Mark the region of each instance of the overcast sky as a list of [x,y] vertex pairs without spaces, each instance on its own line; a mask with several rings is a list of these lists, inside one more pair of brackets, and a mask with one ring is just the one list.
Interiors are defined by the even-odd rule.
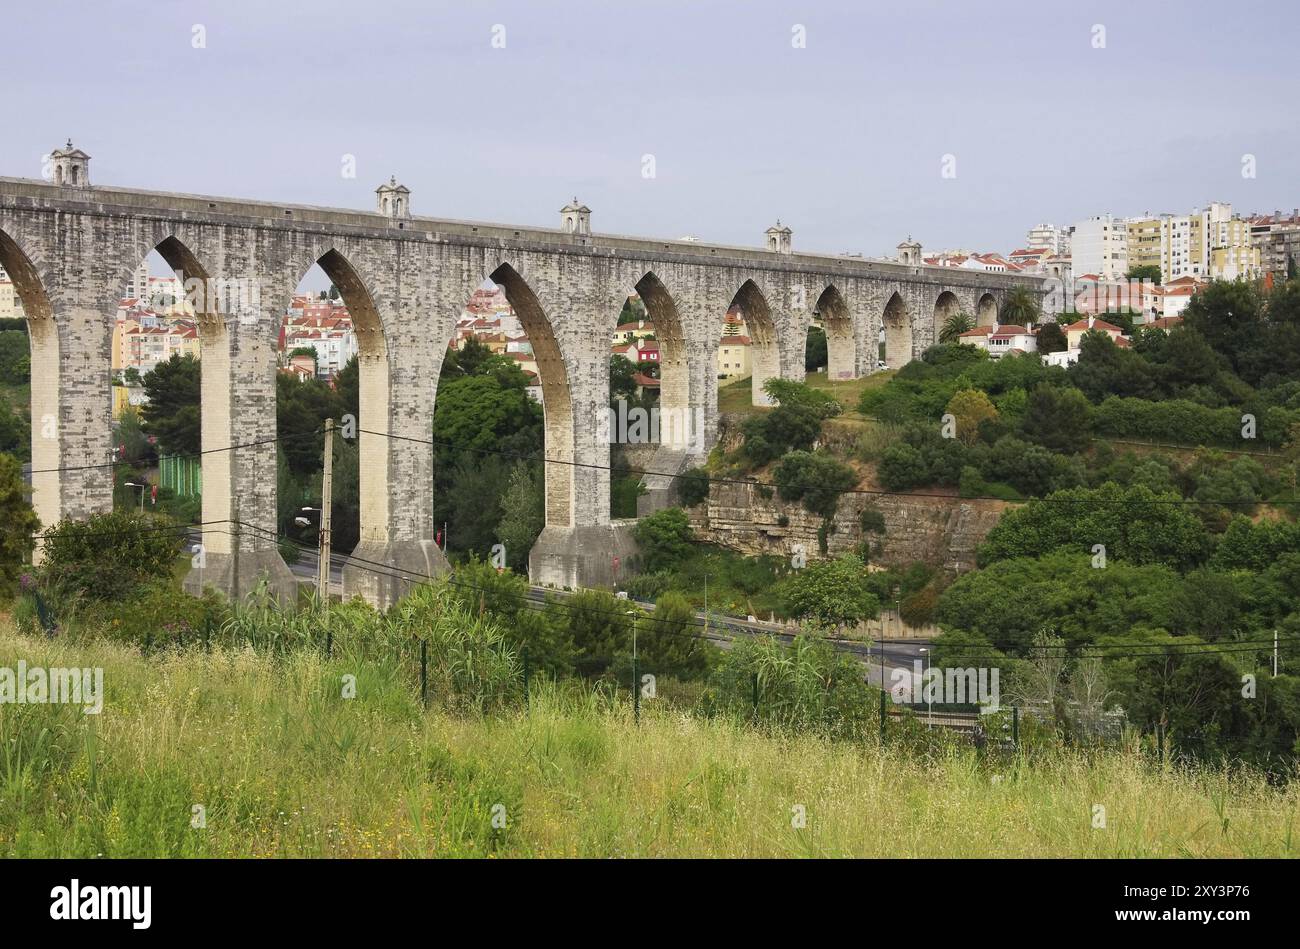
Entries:
[[[558,227],[558,208],[575,195],[592,207],[595,231],[754,245],[777,217],[794,229],[796,249],[885,255],[910,234],[927,246],[1011,251],[1037,221],[1071,223],[1095,213],[1181,212],[1221,199],[1246,212],[1300,206],[1300,4],[1292,0],[989,3],[928,0],[825,2],[639,0],[344,2],[69,2],[5,3],[0,74],[6,108],[0,144],[0,175],[37,177],[42,154],[70,137],[93,156],[92,181],[102,184],[370,209],[376,186],[393,174],[412,189],[416,214]],[[954,156],[956,178],[941,177],[944,155]],[[1244,155],[1254,155],[1256,178],[1241,175]],[[342,175],[346,154],[356,156],[356,178]],[[654,177],[643,176],[645,155],[653,155]],[[195,26],[202,26],[206,48],[195,48]]]

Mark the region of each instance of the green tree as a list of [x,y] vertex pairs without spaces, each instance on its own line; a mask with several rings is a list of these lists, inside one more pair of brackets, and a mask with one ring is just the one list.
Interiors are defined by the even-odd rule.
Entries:
[[873,733],[877,725],[877,691],[865,682],[860,661],[835,650],[831,644],[811,636],[800,636],[787,645],[768,637],[738,639],[730,649],[722,651],[711,675],[704,700],[704,707],[759,721],[774,728],[807,731],[833,739],[860,740]]
[[40,528],[40,522],[33,510],[28,497],[29,490],[25,484],[20,463],[10,455],[0,454],[0,600],[13,596],[23,564],[29,559],[33,546],[33,536]]
[[598,590],[582,590],[562,601],[553,603],[547,608],[557,619],[567,624],[575,649],[574,667],[579,674],[589,676],[600,676],[609,669],[616,655],[625,651],[630,653],[633,616],[629,616],[629,603],[606,591]]
[[359,364],[357,355],[353,355],[334,377],[334,386],[339,398],[341,414],[350,414],[358,420],[358,427],[364,424],[360,417],[359,392]]
[[1022,429],[1027,438],[1052,451],[1071,453],[1085,450],[1090,440],[1092,408],[1085,396],[1077,389],[1056,387],[1042,382],[1029,393]]
[[946,405],[946,412],[955,418],[957,437],[967,444],[972,444],[978,440],[980,427],[984,422],[996,420],[999,413],[985,393],[975,389],[963,389],[955,393]]
[[708,499],[710,492],[710,479],[707,469],[700,467],[693,467],[682,473],[676,481],[677,491],[682,504],[686,507],[692,507],[703,502]]
[[1039,353],[1045,354],[1065,351],[1068,347],[1068,342],[1066,336],[1059,323],[1053,322],[1047,322],[1040,326],[1037,336],[1037,349]]
[[878,465],[878,475],[884,487],[891,491],[902,491],[930,483],[929,470],[923,455],[915,446],[901,442],[896,442],[885,449]]
[[630,402],[635,398],[637,387],[634,377],[638,367],[620,353],[610,357],[609,377],[610,397],[612,403],[622,399]]
[[1174,495],[1157,495],[1144,487],[1121,487],[1110,482],[1097,488],[1080,488],[1055,492],[1042,500],[1032,500],[1023,507],[1007,511],[979,547],[978,558],[982,565],[1014,557],[1039,557],[1060,547],[1095,558],[1101,545],[1108,564],[1117,559],[1139,564],[1162,564],[1184,571],[1207,559],[1211,542],[1199,519]]
[[807,335],[805,349],[805,372],[813,372],[820,369],[825,369],[828,365],[828,345],[826,333],[821,327],[810,326]]
[[827,523],[834,516],[840,495],[854,487],[858,479],[855,471],[826,453],[795,451],[784,456],[773,472],[779,496],[784,500],[799,500],[808,511],[820,515]]
[[201,449],[200,412],[201,372],[199,361],[190,355],[173,354],[169,359],[159,363],[143,377],[146,402],[141,410],[145,431],[156,438],[160,451],[171,454],[195,454]]
[[999,322],[1005,324],[1028,326],[1037,322],[1041,317],[1041,306],[1039,297],[1027,288],[1022,286],[1016,286],[1007,293],[999,315]]
[[[442,518],[437,522],[447,521],[448,545],[454,550],[473,553],[486,559],[497,540],[503,510],[499,501],[507,492],[510,476],[510,460],[492,456],[476,457],[466,453],[460,457],[453,470],[441,504],[437,510]],[[508,556],[512,551],[507,547]]]
[[0,399],[0,452],[11,454],[21,461],[30,461],[31,437],[30,424],[24,416],[14,411],[7,399]]
[[39,570],[40,581],[47,589],[94,599],[122,599],[144,583],[169,578],[178,555],[183,531],[163,518],[126,512],[92,514],[85,521],[65,519],[44,533],[44,559]]
[[461,449],[499,449],[501,442],[505,437],[527,429],[535,429],[540,437],[541,408],[520,389],[504,387],[493,376],[476,375],[444,382],[439,391],[433,422],[433,437],[435,442]]
[[956,344],[960,335],[974,328],[974,320],[968,313],[960,312],[947,317],[940,329],[939,342],[943,344]]
[[682,561],[691,551],[692,533],[687,515],[681,508],[666,508],[638,520],[633,530],[634,537],[640,547],[644,568],[648,572],[670,569]]
[[30,344],[28,334],[20,330],[0,330],[0,383],[16,386],[25,385],[30,382]]
[[526,571],[530,551],[545,524],[544,497],[544,486],[541,472],[535,464],[519,461],[511,469],[508,484],[500,503],[500,517],[496,530],[498,539],[505,547],[508,566],[516,570]]
[[698,678],[708,670],[711,653],[715,648],[704,640],[696,623],[696,613],[683,594],[675,592],[666,592],[655,601],[655,609],[651,614],[638,619],[638,668],[659,675],[669,675],[686,680]]
[[286,373],[276,373],[276,401],[277,435],[291,470],[300,478],[307,479],[322,469],[324,445],[324,421],[328,418],[339,419],[342,414],[339,393],[326,382],[315,378],[301,379]]
[[1162,285],[1163,281],[1160,266],[1151,264],[1153,265],[1136,265],[1129,268],[1126,273],[1127,280],[1149,280],[1157,286]]
[[847,555],[833,560],[814,561],[781,581],[780,591],[783,607],[788,615],[799,618],[810,618],[829,626],[855,625],[860,620],[877,616],[880,606],[878,598],[866,588],[865,583],[867,572],[863,563],[855,557]]
[[1251,384],[1257,383],[1273,359],[1268,352],[1269,343],[1264,332],[1264,310],[1260,295],[1254,284],[1243,281],[1214,281],[1193,295],[1183,314],[1184,327],[1199,334],[1214,352],[1225,355],[1236,373]]

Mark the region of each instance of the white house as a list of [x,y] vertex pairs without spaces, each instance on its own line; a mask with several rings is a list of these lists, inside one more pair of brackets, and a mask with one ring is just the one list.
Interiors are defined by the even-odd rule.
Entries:
[[965,345],[972,345],[984,349],[994,358],[1013,352],[1037,352],[1036,334],[1033,328],[1009,324],[1004,325],[995,323],[991,326],[978,327],[959,335],[958,341]]

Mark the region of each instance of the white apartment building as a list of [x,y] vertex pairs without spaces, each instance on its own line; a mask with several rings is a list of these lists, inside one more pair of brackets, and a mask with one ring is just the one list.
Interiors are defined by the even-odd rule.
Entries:
[[316,351],[316,370],[318,378],[328,379],[337,374],[358,351],[358,344],[355,334],[350,330],[317,330],[313,329],[287,333],[285,339],[285,353],[289,353],[298,348],[310,348]]
[[1093,274],[1110,281],[1125,276],[1128,266],[1127,223],[1107,213],[1075,224],[1071,241],[1073,273],[1078,277]]
[[1071,251],[1071,239],[1074,228],[1060,227],[1050,223],[1041,223],[1027,231],[1026,247],[1031,249],[1042,248],[1046,249],[1055,255],[1069,255]]
[[24,316],[20,299],[13,284],[4,270],[0,267],[0,319],[9,319],[20,318]]
[[1206,207],[1181,215],[1171,214],[1153,215],[1149,213],[1127,219],[1128,237],[1128,258],[1130,266],[1158,266],[1164,284],[1186,277],[1201,280],[1216,278],[1229,280],[1257,275],[1260,269],[1259,255],[1252,245],[1250,223],[1234,215],[1231,203],[1213,202]]

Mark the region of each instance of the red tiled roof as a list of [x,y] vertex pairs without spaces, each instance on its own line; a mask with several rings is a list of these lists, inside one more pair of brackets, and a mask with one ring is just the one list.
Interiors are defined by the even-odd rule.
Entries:
[[1100,319],[1096,319],[1090,327],[1087,319],[1082,319],[1065,327],[1065,331],[1078,330],[1085,331],[1091,329],[1100,330],[1108,332],[1121,333],[1123,332],[1121,328]]

